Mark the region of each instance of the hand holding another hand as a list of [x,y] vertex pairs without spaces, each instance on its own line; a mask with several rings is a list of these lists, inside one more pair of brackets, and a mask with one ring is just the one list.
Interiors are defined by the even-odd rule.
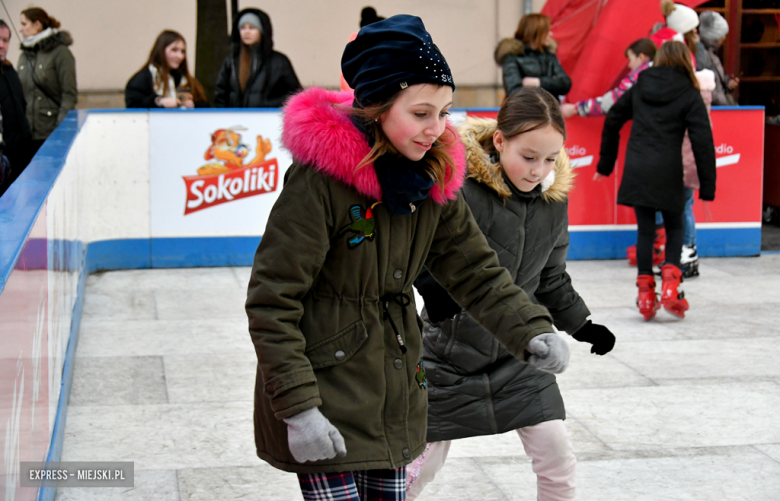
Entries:
[[532,338],[525,350],[531,354],[527,360],[529,364],[541,370],[555,374],[559,374],[564,372],[568,366],[570,353],[565,340],[557,334],[553,333],[545,333]]

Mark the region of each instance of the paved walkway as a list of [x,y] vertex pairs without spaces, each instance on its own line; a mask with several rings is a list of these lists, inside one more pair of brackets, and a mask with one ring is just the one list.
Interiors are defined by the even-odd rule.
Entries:
[[[634,308],[634,271],[621,261],[585,261],[568,263],[574,283],[591,308],[594,320],[605,324],[619,336],[614,352],[604,357],[590,355],[587,346],[572,341],[572,366],[559,380],[569,416],[567,422],[578,456],[579,497],[583,501],[735,500],[776,501],[780,498],[780,254],[757,258],[705,259],[700,266],[702,276],[684,283],[693,309],[683,322],[661,312],[655,321],[644,323]],[[235,500],[301,501],[295,476],[275,470],[254,456],[252,410],[255,358],[243,310],[248,267],[114,272],[89,276],[62,459],[66,461],[135,461],[135,489],[59,489],[57,500],[219,501]],[[419,500],[494,500],[535,501],[535,478],[517,435],[511,434],[462,440],[454,443],[449,462]]]

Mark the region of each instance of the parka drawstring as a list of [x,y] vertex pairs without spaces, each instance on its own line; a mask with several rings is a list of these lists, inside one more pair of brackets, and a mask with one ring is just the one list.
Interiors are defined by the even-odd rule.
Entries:
[[379,298],[383,306],[383,319],[388,319],[396,336],[402,354],[407,354],[407,349],[401,336],[390,314],[389,309],[390,302],[393,301],[404,309],[411,303],[411,299],[406,293],[388,293]]

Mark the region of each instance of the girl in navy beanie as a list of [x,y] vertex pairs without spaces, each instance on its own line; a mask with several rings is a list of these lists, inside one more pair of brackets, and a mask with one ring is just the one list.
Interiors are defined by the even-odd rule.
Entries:
[[447,123],[454,85],[449,67],[418,17],[400,15],[365,26],[343,52],[342,71],[355,94],[311,88],[294,96],[285,107],[282,140],[294,159],[286,173],[284,187],[270,215],[255,258],[246,303],[250,331],[258,359],[254,404],[255,441],[258,456],[279,469],[298,473],[304,500],[405,500],[406,468],[426,447],[427,379],[422,359],[421,323],[414,302],[413,283],[424,265],[445,290],[506,347],[510,354],[548,372],[563,372],[568,362],[567,344],[554,333],[548,310],[533,303],[500,265],[459,192],[465,176],[465,153],[456,131]]

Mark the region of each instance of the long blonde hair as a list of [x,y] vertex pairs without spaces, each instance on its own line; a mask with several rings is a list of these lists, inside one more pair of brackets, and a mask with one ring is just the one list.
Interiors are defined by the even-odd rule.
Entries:
[[[398,150],[393,145],[382,129],[377,120],[391,108],[402,91],[400,91],[384,101],[366,108],[352,107],[348,109],[351,114],[364,121],[364,126],[371,131],[375,140],[374,146],[355,168],[357,170],[372,163],[381,156],[387,153],[398,154]],[[423,159],[426,164],[428,174],[436,181],[439,187],[443,192],[444,186],[451,180],[447,176],[447,168],[455,164],[448,150],[450,146],[457,141],[457,137],[449,125],[434,143]]]

